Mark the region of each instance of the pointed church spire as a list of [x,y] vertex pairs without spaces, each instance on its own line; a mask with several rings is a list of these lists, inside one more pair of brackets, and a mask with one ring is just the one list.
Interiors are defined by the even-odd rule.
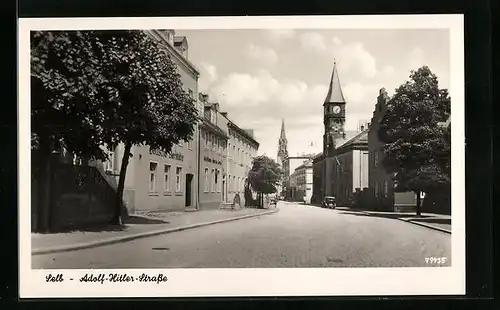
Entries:
[[281,129],[280,140],[286,140],[285,127],[284,119],[283,117],[282,122]]
[[334,59],[334,64],[330,82],[329,89],[327,95],[325,99],[325,103],[345,103],[345,100],[342,91],[338,75],[336,62]]

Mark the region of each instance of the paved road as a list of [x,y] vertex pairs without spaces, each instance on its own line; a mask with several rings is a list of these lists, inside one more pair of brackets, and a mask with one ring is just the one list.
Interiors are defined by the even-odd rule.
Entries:
[[197,268],[290,267],[406,267],[429,266],[425,262],[426,257],[446,257],[451,260],[451,240],[450,235],[412,224],[393,219],[373,217],[339,210],[329,210],[311,206],[300,205],[279,202],[280,213],[219,224],[101,247],[76,251],[33,256],[32,268],[165,268],[182,268],[193,267]]

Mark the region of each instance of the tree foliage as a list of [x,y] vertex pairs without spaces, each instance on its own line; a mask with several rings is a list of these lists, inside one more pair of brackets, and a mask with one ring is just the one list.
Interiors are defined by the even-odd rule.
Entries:
[[121,202],[125,174],[132,145],[148,145],[153,148],[170,152],[173,145],[183,140],[188,141],[193,136],[198,117],[197,110],[193,99],[182,88],[182,83],[175,65],[162,47],[142,31],[130,30],[112,30],[108,31],[40,31],[31,33],[32,128],[32,141],[40,146],[47,141],[52,145],[60,145],[75,155],[98,159],[106,159],[106,154],[103,147],[110,149],[121,143],[126,145],[121,170],[117,198]]
[[272,159],[266,156],[258,156],[254,158],[252,167],[248,174],[248,179],[249,183],[253,189],[257,192],[261,194],[268,194],[277,192],[277,186],[280,184],[282,173],[280,166]]
[[169,152],[172,145],[182,140],[188,140],[194,132],[194,125],[197,120],[197,112],[193,100],[182,88],[182,84],[175,65],[166,53],[158,44],[141,31],[119,31],[102,31],[32,32],[32,55],[31,59],[32,79],[40,90],[35,92],[37,96],[43,96],[33,108],[34,133],[40,132],[40,127],[50,127],[51,136],[62,142],[68,150],[78,155],[83,154],[102,159],[105,155],[100,146],[105,145],[111,148],[121,142],[129,142],[133,145],[146,144]]
[[451,101],[447,89],[439,89],[437,76],[426,66],[412,72],[409,80],[397,88],[393,97],[388,101],[385,113],[380,121],[378,135],[380,140],[385,143],[384,150],[385,157],[382,163],[386,171],[394,175],[397,186],[396,191],[413,191],[417,193],[433,191],[449,187],[451,170],[450,166],[451,152],[451,129],[449,121]]

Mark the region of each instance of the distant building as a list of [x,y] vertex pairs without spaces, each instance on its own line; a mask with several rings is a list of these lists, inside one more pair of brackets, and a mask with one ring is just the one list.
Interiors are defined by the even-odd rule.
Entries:
[[227,124],[229,140],[228,142],[227,159],[227,165],[226,194],[224,195],[225,203],[231,204],[236,208],[245,206],[245,201],[244,194],[245,186],[248,181],[248,174],[252,166],[253,160],[257,153],[260,144],[255,139],[251,130],[240,128],[236,123],[229,119],[227,113],[223,113]]
[[313,192],[313,161],[314,160],[310,159],[295,169],[294,173],[296,177],[296,188],[295,199],[299,201],[303,201],[307,204],[310,204]]
[[314,154],[303,154],[305,155],[294,156],[290,156],[286,157],[283,163],[283,173],[284,177],[283,188],[284,195],[286,200],[293,200],[292,191],[292,187],[290,181],[291,176],[295,171],[295,169],[314,157]]
[[210,103],[206,94],[200,94],[200,101],[203,102],[205,111],[203,124],[201,125],[202,141],[200,160],[201,174],[203,180],[200,194],[202,202],[202,206],[206,205],[206,208],[215,208],[224,205],[239,208],[245,205],[244,189],[247,181],[248,173],[251,168],[252,162],[258,150],[259,144],[254,138],[252,129],[242,129],[228,118],[227,112],[220,112],[220,108],[219,103]]

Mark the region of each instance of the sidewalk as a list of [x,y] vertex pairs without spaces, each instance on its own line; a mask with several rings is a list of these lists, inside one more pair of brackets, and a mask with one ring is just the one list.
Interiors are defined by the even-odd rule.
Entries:
[[123,228],[109,227],[98,227],[61,233],[45,234],[32,233],[31,239],[32,255],[75,250],[99,246],[167,233],[198,227],[240,219],[275,213],[280,209],[276,208],[266,209],[244,208],[239,210],[218,210],[187,212],[143,212],[131,215]]
[[440,231],[451,234],[451,215],[446,215],[430,213],[421,213],[421,216],[419,218],[415,213],[403,212],[393,212],[371,211],[362,210],[354,209],[346,207],[339,207],[336,209],[345,211],[363,213],[370,216],[389,218],[396,219],[407,222],[417,225]]

